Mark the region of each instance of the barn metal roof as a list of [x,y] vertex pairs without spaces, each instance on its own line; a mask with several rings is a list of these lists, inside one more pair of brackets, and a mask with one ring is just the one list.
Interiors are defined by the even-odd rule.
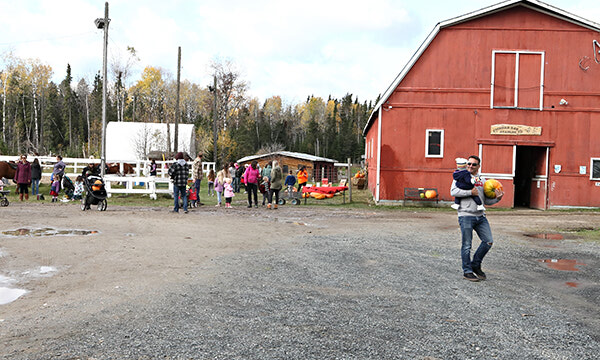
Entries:
[[247,156],[236,161],[239,163],[268,157],[277,156],[283,156],[295,158],[315,162],[315,161],[322,162],[329,162],[336,163],[337,160],[321,157],[303,153],[284,151],[280,151],[276,152],[273,152],[265,154]]
[[363,131],[364,136],[372,123],[375,115],[379,109],[389,98],[400,83],[412,68],[430,44],[441,30],[448,27],[506,10],[513,7],[522,6],[592,30],[600,32],[600,24],[583,18],[538,0],[509,0],[493,5],[456,17],[438,23],[419,47],[386,91],[374,108]]

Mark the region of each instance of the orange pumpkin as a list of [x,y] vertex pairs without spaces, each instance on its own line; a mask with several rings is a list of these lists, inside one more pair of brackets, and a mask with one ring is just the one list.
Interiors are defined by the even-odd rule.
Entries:
[[496,194],[495,190],[503,190],[502,184],[498,181],[494,179],[490,179],[485,182],[483,187],[484,189],[484,194],[487,198],[491,198],[492,199],[496,198]]
[[92,186],[92,190],[95,191],[99,191],[101,189],[102,183],[100,180],[96,180]]
[[425,193],[425,197],[428,199],[432,199],[436,197],[437,196],[437,192],[434,190],[427,190]]

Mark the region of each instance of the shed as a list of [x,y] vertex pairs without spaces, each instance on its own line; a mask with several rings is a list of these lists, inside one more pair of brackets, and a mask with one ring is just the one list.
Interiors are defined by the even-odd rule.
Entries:
[[326,178],[331,182],[337,182],[337,171],[335,167],[336,160],[303,153],[284,151],[280,151],[264,154],[248,156],[237,161],[242,167],[246,164],[250,164],[253,160],[257,161],[261,168],[265,167],[267,163],[273,160],[277,160],[282,168],[285,177],[291,170],[295,176],[297,172],[302,166],[306,166],[309,178],[309,181],[321,181],[321,179]]
[[450,187],[456,158],[475,154],[481,158],[481,176],[499,179],[504,186],[505,196],[498,206],[546,209],[560,207],[600,207],[600,118],[600,25],[545,3],[533,0],[509,0],[462,16],[438,23],[381,97],[364,128],[366,140],[365,155],[368,166],[369,187],[377,203],[398,203],[403,200],[404,188],[438,187],[441,201],[451,202]]
[[[167,124],[161,123],[121,122],[108,122],[106,132],[106,156],[108,161],[128,160],[126,161],[145,160],[152,151],[157,151],[166,153],[167,147],[166,141],[167,137]],[[178,150],[190,154],[196,154],[195,139],[195,126],[192,124],[179,124],[178,139]],[[173,148],[175,124],[168,124],[170,128],[171,145]]]

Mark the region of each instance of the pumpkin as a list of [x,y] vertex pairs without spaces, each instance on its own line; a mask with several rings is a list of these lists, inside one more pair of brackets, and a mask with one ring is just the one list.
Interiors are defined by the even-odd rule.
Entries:
[[327,199],[328,198],[333,198],[334,194],[330,193],[325,195]]
[[99,191],[101,189],[102,183],[100,180],[96,180],[92,186],[92,190],[95,191]]
[[420,192],[419,197],[424,199],[426,196],[424,192]]
[[437,192],[434,190],[427,190],[425,193],[425,197],[428,199],[432,199],[436,197],[437,196]]
[[496,194],[495,190],[501,190],[503,189],[502,184],[498,181],[494,179],[488,179],[484,184],[483,188],[485,197],[493,199],[496,198]]
[[302,198],[306,198],[310,197],[310,194],[306,192],[304,193],[302,193]]

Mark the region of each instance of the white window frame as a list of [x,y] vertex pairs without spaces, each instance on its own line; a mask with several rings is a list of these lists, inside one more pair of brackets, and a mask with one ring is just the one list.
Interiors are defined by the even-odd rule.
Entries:
[[[425,153],[425,158],[443,158],[444,150],[444,130],[442,129],[426,129]],[[440,154],[438,155],[433,155],[429,154],[429,134],[432,132],[440,132]]]
[[[498,108],[518,108],[518,93],[519,71],[519,58],[520,54],[530,54],[541,55],[540,80],[540,91],[539,108],[521,108],[524,109],[536,109],[543,110],[543,100],[544,78],[545,52],[541,51],[514,51],[496,50],[492,50],[492,60],[491,83],[491,92],[490,107],[491,109]],[[495,74],[495,66],[496,54],[515,54],[515,73],[514,106],[494,106],[494,96]]]
[[600,158],[591,158],[590,163],[590,180],[600,180],[600,177],[593,177],[593,167],[594,161],[596,161],[600,162]]

